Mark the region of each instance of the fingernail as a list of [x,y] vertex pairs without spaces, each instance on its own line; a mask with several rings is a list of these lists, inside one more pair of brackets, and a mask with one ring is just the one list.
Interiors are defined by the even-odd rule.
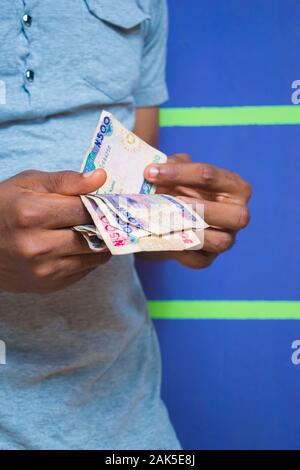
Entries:
[[149,168],[149,173],[150,177],[155,178],[157,177],[159,173],[159,169],[157,167],[153,166]]

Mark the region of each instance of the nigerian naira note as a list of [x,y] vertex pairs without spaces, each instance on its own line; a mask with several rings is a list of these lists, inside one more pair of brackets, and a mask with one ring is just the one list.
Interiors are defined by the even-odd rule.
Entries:
[[145,180],[143,176],[144,169],[148,164],[155,163],[164,163],[167,159],[166,155],[149,145],[125,127],[110,113],[104,110],[101,115],[94,134],[92,142],[84,158],[81,171],[86,172],[92,171],[98,168],[103,168],[107,174],[107,181],[93,194],[127,194],[131,193],[140,194],[152,194],[156,191],[154,185]]

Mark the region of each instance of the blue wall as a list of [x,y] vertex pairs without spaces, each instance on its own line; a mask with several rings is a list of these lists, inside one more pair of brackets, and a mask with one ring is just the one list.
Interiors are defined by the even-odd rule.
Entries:
[[[163,394],[179,437],[185,448],[227,449],[250,448],[300,448],[300,367],[291,363],[291,342],[300,338],[299,321],[240,320],[160,320],[156,324],[161,344],[163,361]],[[300,228],[299,179],[300,169],[299,126],[240,126],[235,127],[163,128],[161,134],[161,149],[169,154],[180,151],[188,152],[195,161],[205,161],[237,171],[253,184],[254,194],[251,204],[252,220],[248,229],[239,235],[237,245],[206,271],[190,271],[172,262],[161,265],[141,263],[139,269],[148,299],[158,300],[178,299],[187,300],[300,300],[298,232]],[[170,24],[168,79],[170,94],[169,107],[268,105],[291,104],[291,82],[300,78],[298,45],[300,41],[300,1],[294,0],[169,0]]]

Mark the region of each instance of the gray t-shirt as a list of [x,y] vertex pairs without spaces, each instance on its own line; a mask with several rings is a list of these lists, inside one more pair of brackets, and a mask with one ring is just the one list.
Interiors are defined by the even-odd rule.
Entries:
[[[47,295],[15,294],[0,292],[0,339],[6,343],[6,365],[0,365],[0,449],[176,449],[180,447],[160,395],[161,365],[156,335],[147,311],[144,295],[137,277],[132,255],[114,258],[76,284],[62,291]],[[166,100],[167,94],[164,77],[167,22],[165,0],[67,0],[38,2],[34,0],[2,0],[0,30],[0,78],[5,95],[0,101],[0,180],[29,168],[53,171],[63,169],[78,169],[102,109],[111,110],[127,127],[134,127],[134,107],[156,105]]]

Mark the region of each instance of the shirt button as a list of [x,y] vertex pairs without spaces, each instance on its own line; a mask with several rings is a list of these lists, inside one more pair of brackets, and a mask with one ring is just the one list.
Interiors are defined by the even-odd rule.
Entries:
[[32,17],[30,15],[26,14],[24,14],[23,18],[23,22],[26,26],[30,27],[28,26],[31,26],[32,21]]
[[26,78],[29,82],[33,82],[34,78],[34,72],[32,70],[28,69],[25,74]]

